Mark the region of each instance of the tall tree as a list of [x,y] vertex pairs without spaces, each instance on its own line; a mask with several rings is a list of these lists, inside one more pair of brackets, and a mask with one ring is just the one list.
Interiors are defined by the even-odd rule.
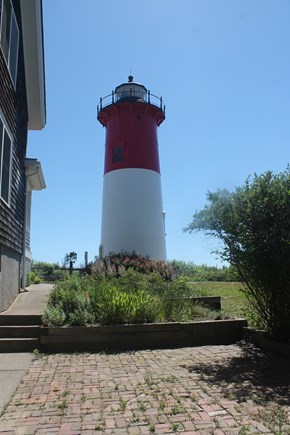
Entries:
[[64,260],[64,266],[74,267],[73,266],[73,264],[76,262],[77,258],[77,253],[73,251],[71,252],[66,254]]
[[244,291],[255,313],[259,315],[263,325],[273,338],[279,341],[286,341],[290,339],[290,170],[289,165],[284,172],[278,174],[268,171],[259,176],[255,174],[252,178],[247,179],[244,186],[237,188],[232,194],[226,190],[219,190],[213,193],[209,192],[207,196],[208,203],[203,210],[195,212],[192,222],[184,230],[190,232],[200,229],[208,234],[219,238],[224,243],[219,252],[222,258],[237,268],[241,281],[245,284]]

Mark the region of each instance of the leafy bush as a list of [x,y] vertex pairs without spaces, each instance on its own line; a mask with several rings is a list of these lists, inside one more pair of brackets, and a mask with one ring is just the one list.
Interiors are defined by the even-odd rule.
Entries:
[[152,291],[156,293],[160,298],[162,300],[164,315],[167,321],[190,321],[194,317],[193,312],[194,304],[190,298],[196,294],[192,288],[187,282],[185,278],[181,277],[172,282],[165,282],[162,284],[155,281],[152,286]]
[[259,176],[255,174],[252,179],[248,178],[244,186],[236,189],[232,194],[225,190],[212,193],[208,193],[209,204],[202,210],[194,214],[192,223],[186,228],[187,231],[202,230],[221,239],[224,245],[220,253],[222,258],[235,266],[242,281],[245,285],[244,292],[249,301],[252,310],[272,337],[278,341],[286,341],[290,339],[290,270],[289,266],[290,250],[290,166],[284,172],[276,175],[269,171]]
[[160,301],[157,296],[153,297],[147,292],[143,290],[130,291],[122,290],[117,287],[111,286],[104,292],[103,292],[96,305],[97,315],[99,322],[105,324],[124,324],[154,322],[152,321],[161,320],[160,310],[161,306]]
[[43,320],[45,324],[59,326],[66,324],[83,326],[87,324],[94,323],[95,317],[88,291],[88,283],[76,276],[73,275],[65,281],[58,282],[50,294],[48,301],[48,304],[45,311]]
[[147,292],[151,299],[157,297],[162,305],[162,315],[160,312],[160,317],[164,317],[168,321],[189,321],[192,317],[192,305],[188,300],[188,298],[194,295],[194,291],[185,278],[181,277],[173,281],[164,280],[159,273],[154,273],[146,274],[129,268],[128,270],[122,273],[119,278],[111,280],[115,286],[127,292],[137,291],[141,289]]
[[193,316],[192,317],[193,311],[193,305],[191,301],[185,300],[181,298],[176,298],[172,299],[167,299],[163,300],[163,306],[164,316],[167,321],[177,321],[184,322],[192,320]]
[[58,282],[50,294],[43,318],[44,323],[50,326],[75,325],[86,325],[96,322],[104,324],[142,323],[165,321],[190,321],[194,315],[194,306],[189,298],[194,293],[184,278],[179,278],[174,281],[166,281],[157,273],[145,274],[128,268],[127,272],[123,270],[119,278],[106,278],[98,276],[84,276],[72,275],[65,280]]
[[[140,272],[133,269],[129,269],[127,270],[123,270],[118,278],[113,278],[111,281],[113,284],[124,291],[137,291],[141,289],[149,290],[149,281],[148,279],[149,275]],[[162,280],[161,276],[160,279]]]
[[81,300],[79,305],[74,309],[74,311],[69,313],[68,315],[68,319],[67,323],[71,326],[86,326],[87,324],[91,324],[95,323],[95,319],[96,317],[94,313],[92,311],[90,303],[89,302],[85,300]]
[[50,326],[48,327],[57,326],[62,326],[65,324],[66,318],[66,314],[62,308],[61,305],[56,305],[54,306],[49,303],[45,308],[43,314],[42,318],[44,324]]
[[42,280],[47,281],[55,281],[61,279],[62,279],[65,274],[65,271],[61,270],[59,265],[55,263],[50,263],[39,261],[34,261],[33,259],[31,266],[31,271],[38,275]]
[[243,316],[247,319],[249,326],[250,326],[257,329],[264,329],[265,327],[265,325],[261,317],[256,311],[251,308],[251,305],[245,305],[242,310],[242,312]]
[[31,284],[39,284],[43,281],[42,280],[35,272],[31,271],[28,274],[28,283]]
[[209,308],[201,304],[194,304],[192,308],[191,315],[195,320],[204,320],[202,319],[212,320],[224,318],[229,318],[223,313],[218,313],[217,311],[209,309]]

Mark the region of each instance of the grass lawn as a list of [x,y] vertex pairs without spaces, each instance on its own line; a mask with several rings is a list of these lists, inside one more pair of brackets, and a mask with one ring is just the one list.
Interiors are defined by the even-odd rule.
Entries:
[[247,300],[241,290],[242,288],[242,284],[238,282],[191,282],[193,289],[207,296],[221,296],[222,312],[224,316],[232,318],[244,317],[242,309],[247,304]]

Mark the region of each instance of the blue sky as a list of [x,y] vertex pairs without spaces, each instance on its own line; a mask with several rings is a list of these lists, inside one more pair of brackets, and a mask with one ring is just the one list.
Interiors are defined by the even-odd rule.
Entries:
[[95,0],[43,0],[46,74],[47,120],[45,131],[29,133],[28,155],[41,161],[47,186],[46,190],[34,193],[33,197],[31,242],[34,260],[61,262],[67,252],[74,251],[78,252],[78,262],[83,262],[84,252],[88,251],[90,261],[97,255],[100,238],[105,130],[96,119],[96,107],[100,97],[108,94],[118,85],[126,81],[131,69],[135,80],[145,85],[152,93],[162,96],[166,105],[166,121],[158,128],[164,210],[166,211],[167,249],[168,258],[193,262],[197,264],[220,265],[219,260],[210,252],[216,248],[217,242],[200,234],[183,233],[182,229],[190,222],[194,211],[202,209],[206,202],[206,192],[222,188],[232,190],[243,183],[249,175],[270,170],[277,172],[283,171],[289,162],[290,118],[290,0],[114,0],[107,2]]

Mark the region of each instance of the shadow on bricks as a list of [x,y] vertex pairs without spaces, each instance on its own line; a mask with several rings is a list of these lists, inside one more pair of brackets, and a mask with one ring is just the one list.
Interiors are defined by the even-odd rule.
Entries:
[[192,373],[197,373],[210,385],[219,387],[224,397],[230,400],[235,400],[240,403],[250,400],[260,404],[266,404],[273,400],[280,405],[290,405],[290,380],[289,359],[268,354],[251,345],[244,343],[239,343],[242,350],[242,355],[235,357],[229,356],[228,359],[217,357],[215,361],[201,363],[190,366],[186,365],[182,366]]

